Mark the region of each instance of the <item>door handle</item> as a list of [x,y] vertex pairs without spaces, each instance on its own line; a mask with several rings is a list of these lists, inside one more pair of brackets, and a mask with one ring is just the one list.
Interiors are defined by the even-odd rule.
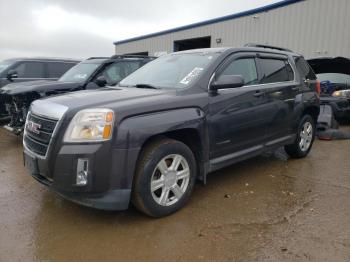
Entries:
[[297,91],[301,88],[297,87],[293,87],[292,89],[293,91]]
[[256,91],[254,94],[255,97],[260,97],[264,95],[265,93],[261,91]]

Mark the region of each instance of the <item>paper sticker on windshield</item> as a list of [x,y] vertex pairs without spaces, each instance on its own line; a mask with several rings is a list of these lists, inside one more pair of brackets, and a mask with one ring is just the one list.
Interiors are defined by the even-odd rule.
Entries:
[[75,77],[73,78],[80,79],[86,79],[87,78],[87,74],[77,74],[73,76]]
[[187,85],[192,82],[194,78],[195,79],[203,70],[203,68],[195,67],[197,68],[195,68],[186,76],[184,76],[186,77],[179,82],[182,84]]

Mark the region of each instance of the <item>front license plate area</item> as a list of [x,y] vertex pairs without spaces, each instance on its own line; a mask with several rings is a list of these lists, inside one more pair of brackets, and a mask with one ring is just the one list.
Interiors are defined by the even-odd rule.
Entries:
[[24,165],[31,173],[32,174],[38,174],[38,165],[37,160],[36,158],[29,155],[25,153],[24,154]]

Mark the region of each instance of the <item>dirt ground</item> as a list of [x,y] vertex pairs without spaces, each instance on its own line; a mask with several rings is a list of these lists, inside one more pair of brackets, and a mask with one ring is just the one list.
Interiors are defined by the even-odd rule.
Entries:
[[205,187],[197,185],[191,200],[183,210],[171,216],[161,219],[151,219],[141,214],[132,208],[123,212],[102,212],[79,206],[62,199],[34,180],[23,167],[21,140],[0,129],[0,261],[200,261],[350,261],[350,141],[316,141],[312,152],[306,159],[298,160],[288,159],[282,150],[243,162],[211,174]]

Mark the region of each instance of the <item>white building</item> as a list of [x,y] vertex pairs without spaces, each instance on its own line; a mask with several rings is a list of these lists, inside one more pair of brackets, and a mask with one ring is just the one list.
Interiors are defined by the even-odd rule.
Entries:
[[302,54],[308,58],[330,56],[342,56],[350,58],[350,0],[286,0],[260,8],[181,27],[115,42],[116,54],[138,54],[157,55],[194,48],[235,46],[240,47],[248,43],[257,43],[285,47]]

